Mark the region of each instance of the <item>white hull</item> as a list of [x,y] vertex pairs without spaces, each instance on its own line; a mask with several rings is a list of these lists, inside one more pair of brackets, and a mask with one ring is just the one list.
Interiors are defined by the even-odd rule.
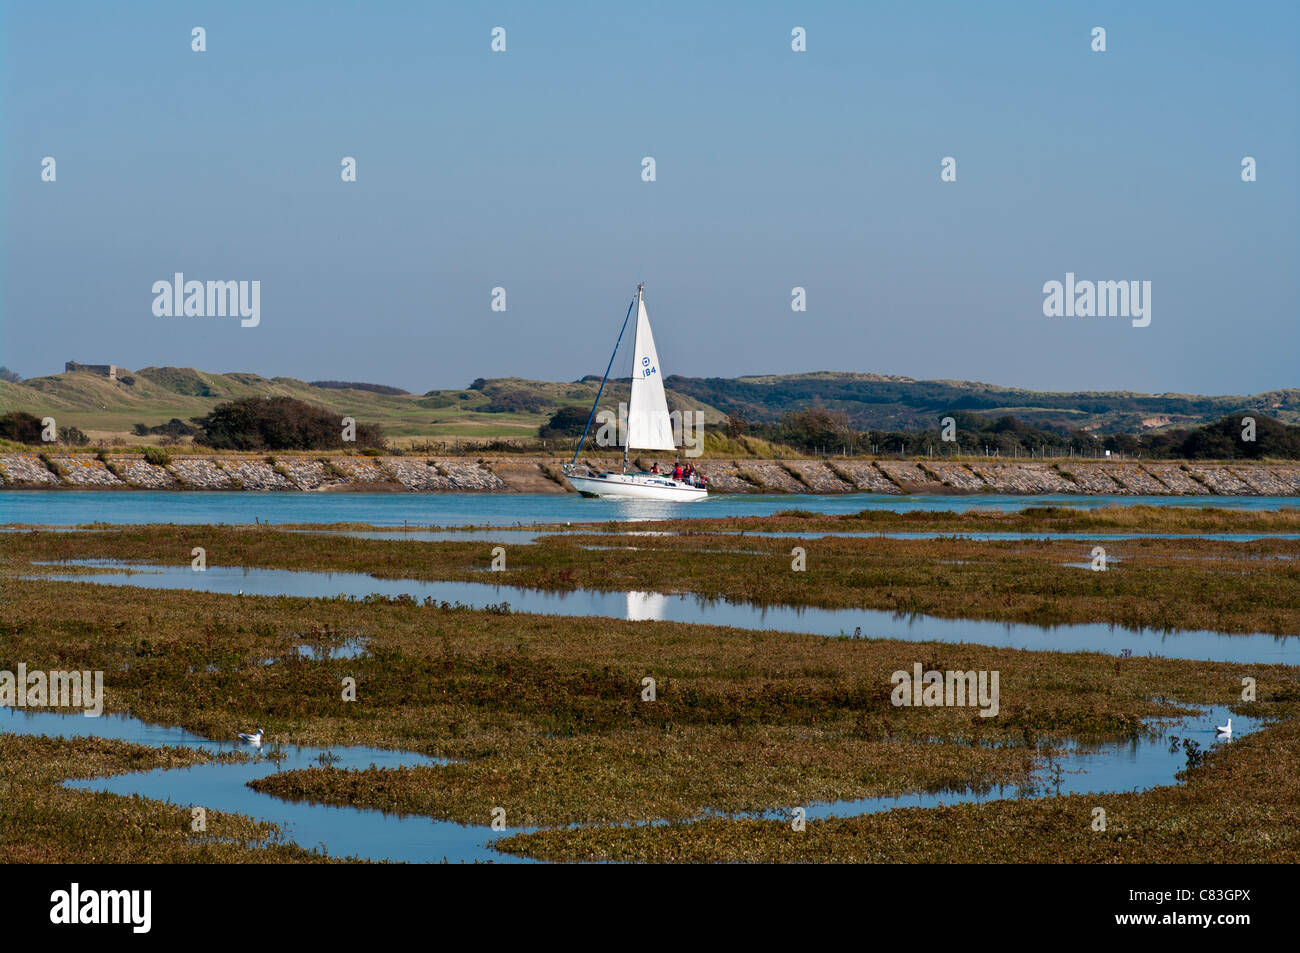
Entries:
[[671,476],[640,473],[611,473],[583,477],[567,476],[568,480],[578,492],[590,496],[613,499],[636,499],[678,502],[692,502],[707,498],[707,489],[673,480]]

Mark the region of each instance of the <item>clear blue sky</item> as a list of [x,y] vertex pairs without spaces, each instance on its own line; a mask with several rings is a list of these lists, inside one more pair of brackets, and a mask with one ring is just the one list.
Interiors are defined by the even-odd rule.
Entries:
[[[2,11],[0,361],[28,377],[62,370],[64,360],[383,382],[414,390],[464,386],[477,375],[567,379],[602,371],[636,281],[644,280],[664,371],[697,377],[834,369],[974,380],[1042,389],[1239,393],[1300,386],[1297,3],[1274,3],[430,3],[3,3]],[[179,270],[189,278],[261,280],[261,326],[242,329],[236,319],[154,317],[151,285]],[[1152,322],[1044,317],[1042,285],[1070,271],[1082,279],[1152,281]],[[941,157],[957,158],[958,182],[939,182]],[[358,182],[340,181],[341,157],[357,158]],[[791,287],[807,288],[808,312],[790,311]],[[41,182],[41,157],[56,157],[57,182]],[[1242,183],[1240,161],[1255,156],[1259,181]],[[807,53],[790,51],[792,27],[807,29]],[[1107,28],[1107,53],[1090,50],[1092,27]],[[207,53],[190,51],[193,26],[207,29]],[[494,26],[507,28],[507,52],[489,50]],[[656,157],[658,181],[641,181],[641,158]],[[506,287],[508,311],[490,310],[492,287]]]

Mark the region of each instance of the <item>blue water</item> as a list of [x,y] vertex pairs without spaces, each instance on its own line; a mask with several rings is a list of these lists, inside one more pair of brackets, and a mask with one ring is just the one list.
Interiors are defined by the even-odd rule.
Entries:
[[[361,771],[372,765],[383,768],[445,764],[442,760],[412,753],[361,747],[318,748],[265,745],[259,750],[234,742],[214,742],[179,728],[147,724],[131,716],[106,715],[95,718],[51,712],[32,712],[0,707],[0,732],[69,738],[80,737],[112,738],[144,745],[196,747],[215,753],[238,750],[254,754],[250,762],[229,764],[217,763],[66,782],[69,788],[149,798],[188,807],[239,813],[282,826],[289,840],[311,850],[323,846],[332,856],[353,856],[364,859],[418,862],[442,861],[514,860],[490,849],[491,841],[519,830],[494,831],[489,827],[466,826],[428,818],[390,815],[377,811],[282,800],[247,788],[246,782],[282,771],[320,766],[320,754],[327,752],[338,758],[333,767]],[[267,756],[274,751],[286,756],[278,761]]]
[[[1176,774],[1187,767],[1187,757],[1181,746],[1171,752],[1170,735],[1195,740],[1203,750],[1231,741],[1217,734],[1214,728],[1232,718],[1233,738],[1239,738],[1260,728],[1259,720],[1231,713],[1222,706],[1212,706],[1189,718],[1178,720],[1146,735],[1115,741],[1085,743],[1069,742],[1052,758],[1062,769],[1058,784],[1045,763],[1034,770],[1029,789],[998,786],[985,791],[921,792],[890,798],[870,798],[808,806],[805,816],[810,819],[854,816],[907,807],[932,808],[962,803],[985,803],[1010,797],[1070,795],[1141,791],[1173,783]],[[785,820],[789,812],[775,811],[763,816]]]
[[[1233,533],[1086,533],[1018,532],[901,532],[811,531],[797,532],[712,530],[707,534],[725,537],[741,537],[808,539],[833,538],[873,538],[911,540],[956,539],[975,541],[1022,541],[1026,540],[1107,542],[1147,539],[1197,539],[1232,542],[1251,542],[1265,540],[1300,540],[1300,534],[1259,532]],[[499,528],[495,529],[435,529],[367,530],[294,529],[285,532],[398,542],[462,542],[473,541],[524,545],[534,543],[541,539],[562,537],[566,531],[535,531]],[[54,524],[49,531],[72,532],[99,532],[107,530]],[[41,532],[30,526],[0,526],[0,533]],[[628,536],[678,536],[682,533],[629,532],[618,534]],[[587,527],[571,531],[581,533],[602,533],[600,529]],[[715,550],[737,552],[741,550]]]
[[[80,582],[154,589],[182,589],[230,594],[327,598],[341,595],[359,598],[374,594],[459,603],[476,607],[508,602],[512,611],[553,615],[606,617],[626,621],[658,620],[831,635],[852,634],[860,626],[862,637],[921,642],[971,643],[1012,648],[1074,652],[1093,651],[1117,654],[1126,648],[1136,655],[1226,662],[1300,664],[1300,636],[1284,637],[1265,634],[1224,634],[1207,631],[1158,631],[1092,623],[1054,626],[896,614],[880,610],[766,606],[652,592],[544,591],[499,583],[383,579],[360,573],[331,573],[210,566],[202,573],[188,567],[148,565],[109,560],[74,560],[48,566],[53,574],[63,565],[112,569],[129,568],[129,572],[82,573],[70,578]],[[490,575],[509,579],[509,571]]]
[[[157,770],[66,782],[69,788],[148,798],[184,806],[238,813],[281,826],[287,839],[309,849],[323,849],[332,856],[410,862],[520,861],[491,849],[494,840],[525,829],[494,831],[488,826],[467,826],[420,816],[392,815],[373,810],[288,801],[248,789],[246,782],[278,772],[316,766],[325,751],[338,758],[333,767],[351,770],[446,763],[419,755],[368,748],[277,748],[268,743],[250,762]],[[1168,736],[1192,737],[1204,748],[1231,742],[1217,738],[1214,728],[1231,715],[1217,706],[1163,726],[1147,735],[1115,741],[1065,745],[1057,760],[1064,772],[1059,787],[1052,783],[1045,765],[1036,770],[1031,789],[996,788],[859,799],[806,806],[808,819],[857,816],[897,808],[990,801],[1007,797],[1135,791],[1177,782],[1175,775],[1187,765],[1184,753],[1170,751]],[[79,715],[0,708],[0,733],[70,738],[81,737],[113,738],[144,745],[199,747],[214,753],[235,749],[252,752],[250,747],[211,741],[178,728],[151,725],[129,716],[109,715],[89,719]],[[1255,719],[1232,714],[1234,737],[1240,737],[1260,727]],[[790,808],[776,807],[764,816],[785,819]],[[286,756],[278,763],[267,756],[273,748]]]
[[0,491],[0,523],[64,525],[98,522],[127,524],[158,523],[214,524],[355,522],[376,525],[499,526],[574,521],[762,516],[786,509],[802,509],[825,514],[857,513],[864,510],[907,511],[1019,510],[1029,506],[1057,505],[1090,509],[1108,505],[1209,506],[1243,510],[1273,510],[1300,505],[1298,497],[1172,497],[1047,495],[1041,496],[887,496],[864,494],[832,495],[719,495],[689,506],[655,502],[587,499],[574,494],[554,495],[464,493],[261,493],[246,491]]

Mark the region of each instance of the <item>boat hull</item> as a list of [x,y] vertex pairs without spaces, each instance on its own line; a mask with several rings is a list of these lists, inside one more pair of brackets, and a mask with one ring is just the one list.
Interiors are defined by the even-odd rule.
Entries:
[[707,489],[676,481],[670,477],[656,474],[628,474],[611,472],[582,477],[578,476],[567,476],[568,480],[578,492],[586,496],[613,499],[634,499],[676,502],[693,502],[707,498]]

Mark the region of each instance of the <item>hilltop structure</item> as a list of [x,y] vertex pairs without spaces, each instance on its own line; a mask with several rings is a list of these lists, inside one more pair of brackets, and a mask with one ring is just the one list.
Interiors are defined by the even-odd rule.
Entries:
[[65,372],[84,371],[98,374],[106,377],[113,381],[118,379],[116,366],[111,364],[103,365],[93,365],[83,364],[73,361],[69,361],[65,363]]

